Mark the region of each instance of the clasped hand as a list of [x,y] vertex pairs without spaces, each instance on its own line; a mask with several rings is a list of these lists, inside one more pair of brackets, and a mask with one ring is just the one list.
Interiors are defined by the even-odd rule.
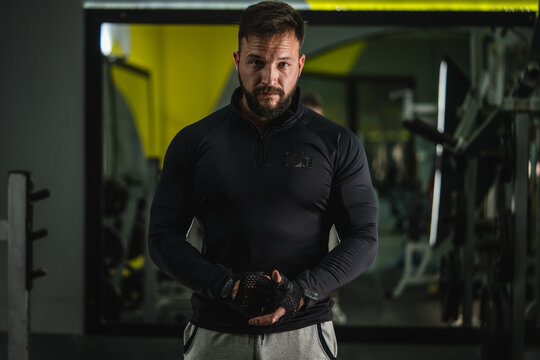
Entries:
[[277,270],[274,270],[270,276],[263,273],[246,273],[241,275],[235,283],[230,295],[230,305],[238,311],[249,317],[248,324],[254,326],[268,326],[276,323],[281,319],[293,317],[300,308],[304,305],[303,290],[297,283],[288,279]]

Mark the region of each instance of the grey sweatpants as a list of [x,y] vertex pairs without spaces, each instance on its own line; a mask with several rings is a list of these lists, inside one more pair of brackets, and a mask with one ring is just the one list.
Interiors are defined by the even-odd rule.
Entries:
[[249,359],[258,360],[332,360],[337,358],[337,343],[332,322],[328,321],[296,330],[262,335],[222,333],[198,327],[189,322],[184,331],[184,360],[245,360]]

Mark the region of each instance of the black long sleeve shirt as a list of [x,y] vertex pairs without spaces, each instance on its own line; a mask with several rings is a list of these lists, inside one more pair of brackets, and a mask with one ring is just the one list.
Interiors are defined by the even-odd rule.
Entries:
[[[273,123],[262,137],[252,122],[242,115],[239,104],[243,93],[238,88],[233,95],[231,104],[180,131],[172,141],[167,151],[160,180],[151,209],[149,249],[153,261],[169,276],[194,290],[192,322],[202,327],[220,331],[243,333],[265,333],[290,330],[331,319],[331,294],[361,274],[373,263],[377,249],[377,205],[372,186],[365,152],[357,137],[348,130],[330,121],[307,108],[299,101],[299,88],[287,113]],[[219,296],[219,291],[231,272],[259,271],[270,272],[275,269],[298,282],[311,294],[312,299],[292,318],[268,327],[250,327],[245,317],[228,306]],[[201,253],[185,240],[193,217],[197,217],[204,231],[203,249]],[[341,243],[328,253],[329,230],[335,222]]]

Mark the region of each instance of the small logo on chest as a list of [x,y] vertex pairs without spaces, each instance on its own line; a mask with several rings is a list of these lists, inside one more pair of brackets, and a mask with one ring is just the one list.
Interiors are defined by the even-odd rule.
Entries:
[[291,168],[312,168],[312,155],[308,153],[304,152],[285,152],[284,157],[284,166]]

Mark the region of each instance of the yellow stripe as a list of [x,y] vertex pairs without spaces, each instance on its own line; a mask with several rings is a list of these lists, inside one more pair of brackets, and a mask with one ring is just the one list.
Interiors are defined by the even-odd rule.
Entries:
[[127,263],[127,265],[131,268],[135,270],[137,270],[143,267],[144,265],[145,260],[144,255],[140,255],[136,257],[128,260]]
[[133,270],[137,270],[141,269],[144,265],[144,255],[140,255],[138,256],[128,260],[125,267],[122,270],[122,277],[126,278],[127,277],[131,276],[131,271]]
[[506,12],[538,12],[538,1],[505,1],[501,0],[495,1],[429,1],[409,1],[405,0],[383,1],[369,1],[347,0],[335,1],[313,0],[306,0],[312,10],[327,11],[476,11],[491,12],[495,11]]
[[357,42],[336,47],[321,54],[318,54],[313,57],[307,57],[306,63],[303,71],[309,72],[342,75],[348,74],[352,69],[366,44],[365,42],[359,41]]
[[386,131],[376,130],[368,130],[360,129],[360,132],[364,137],[366,141],[375,142],[379,142],[384,140],[387,141],[408,141],[411,135],[408,130],[390,130]]
[[140,255],[136,257],[128,260],[125,267],[122,270],[122,278],[126,278],[132,275],[132,270],[137,270],[141,269],[144,265],[145,260],[144,255]]

